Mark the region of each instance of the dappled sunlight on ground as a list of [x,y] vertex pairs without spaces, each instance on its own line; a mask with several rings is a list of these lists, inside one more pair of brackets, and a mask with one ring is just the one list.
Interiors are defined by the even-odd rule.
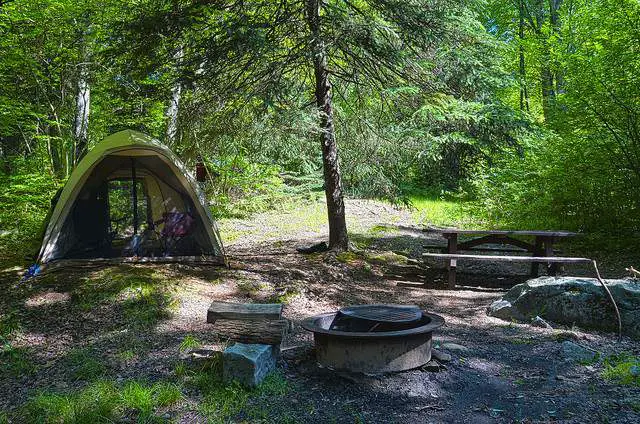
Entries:
[[[439,272],[423,272],[404,257],[418,258],[426,236],[406,212],[372,201],[349,201],[351,218],[359,223],[353,237],[356,251],[341,255],[330,252],[305,256],[297,253],[295,247],[321,241],[325,235],[312,224],[284,223],[261,215],[243,223],[229,249],[230,269],[180,265],[126,266],[52,273],[32,282],[16,285],[16,279],[2,279],[3,288],[16,286],[1,300],[0,331],[11,347],[0,370],[0,408],[17,408],[40,390],[60,392],[78,391],[104,379],[114,382],[119,390],[131,381],[171,382],[182,391],[183,400],[161,410],[177,421],[206,421],[207,417],[222,416],[228,421],[239,420],[250,410],[250,416],[289,417],[291,422],[353,422],[357,416],[368,422],[488,422],[517,420],[546,421],[555,417],[614,416],[621,420],[638,416],[632,407],[638,396],[631,389],[618,387],[600,378],[601,363],[591,372],[582,365],[563,362],[559,341],[570,338],[605,353],[637,349],[637,343],[627,339],[615,345],[613,336],[564,328],[551,330],[507,322],[485,315],[486,307],[504,292],[498,283],[517,282],[507,277],[483,288],[481,277],[470,281],[473,285],[446,291]],[[416,304],[447,319],[445,326],[434,333],[434,346],[453,355],[445,370],[437,373],[415,370],[391,376],[345,376],[316,366],[312,336],[299,325],[304,318],[357,303],[393,303]],[[284,302],[284,316],[293,322],[280,365],[284,385],[296,390],[266,395],[222,385],[214,371],[201,372],[190,369],[188,350],[196,348],[220,352],[225,345],[206,322],[206,310],[213,300],[236,302]],[[597,391],[614,391],[627,400],[622,405],[602,404]],[[206,408],[200,406],[207,387],[215,387],[210,402]],[[463,351],[447,350],[445,343],[461,344]],[[235,402],[232,408],[223,399]]]

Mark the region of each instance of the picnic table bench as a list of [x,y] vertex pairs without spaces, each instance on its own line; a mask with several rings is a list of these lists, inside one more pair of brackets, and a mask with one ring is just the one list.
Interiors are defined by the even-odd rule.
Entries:
[[[423,257],[431,257],[445,259],[448,277],[448,284],[450,288],[454,288],[456,284],[456,268],[458,260],[468,259],[479,260],[520,262],[531,262],[531,276],[538,276],[539,263],[545,263],[549,265],[549,274],[556,275],[559,265],[566,263],[587,262],[591,260],[584,258],[574,258],[554,256],[554,244],[559,240],[577,235],[577,233],[565,231],[493,230],[467,230],[452,228],[425,228],[424,232],[435,233],[439,234],[447,240],[447,246],[443,248],[438,246],[424,246],[428,247],[436,247],[442,249],[443,253],[423,253]],[[458,251],[487,251],[520,252],[528,254],[528,256],[479,255],[467,254],[459,254]],[[473,237],[462,242],[457,242],[460,235]],[[513,247],[482,247],[488,244],[494,244]],[[533,238],[533,242],[528,241],[515,237]]]

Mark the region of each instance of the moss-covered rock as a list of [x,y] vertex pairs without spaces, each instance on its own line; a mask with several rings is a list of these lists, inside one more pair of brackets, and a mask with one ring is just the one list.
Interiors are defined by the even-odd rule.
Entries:
[[[489,315],[507,320],[514,320],[528,322],[538,316],[550,321],[568,325],[576,325],[583,328],[610,331],[617,331],[617,320],[613,306],[603,288],[596,279],[569,277],[540,277],[515,286],[502,298],[492,303],[486,311]],[[623,328],[623,332],[635,338],[640,338],[640,284],[634,280],[607,280],[606,282],[620,310]]]

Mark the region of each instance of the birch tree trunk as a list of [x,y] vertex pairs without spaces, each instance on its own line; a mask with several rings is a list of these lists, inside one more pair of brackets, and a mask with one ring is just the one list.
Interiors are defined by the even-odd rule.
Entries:
[[73,160],[74,168],[78,164],[87,151],[88,139],[88,131],[90,107],[90,86],[88,80],[89,74],[87,61],[80,64],[80,69],[77,88],[76,101],[76,111],[73,130],[75,145]]
[[348,237],[346,225],[344,199],[341,181],[341,177],[338,160],[338,153],[333,120],[333,109],[331,93],[331,86],[327,64],[328,58],[325,44],[322,38],[320,15],[321,0],[306,0],[306,17],[311,36],[310,45],[313,56],[313,64],[315,80],[315,95],[316,105],[320,114],[321,139],[326,201],[327,205],[329,228],[329,249],[343,251],[348,249]]
[[[166,134],[166,142],[168,146],[174,146],[177,140],[178,132],[178,119],[182,88],[181,80],[176,80],[172,89],[171,100],[166,112],[167,125]],[[181,45],[173,56],[176,63],[177,68],[183,56],[183,49]]]
[[174,146],[176,142],[178,133],[178,116],[181,97],[182,86],[180,82],[176,82],[172,89],[171,101],[166,113],[167,122],[166,137],[166,142],[168,146]]

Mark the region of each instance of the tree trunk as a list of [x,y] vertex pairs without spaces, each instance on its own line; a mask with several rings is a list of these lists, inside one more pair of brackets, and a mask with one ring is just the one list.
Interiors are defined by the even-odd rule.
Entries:
[[[550,12],[550,21],[554,35],[559,36],[560,34],[561,24],[559,14],[559,10],[561,6],[563,0],[549,0]],[[562,69],[561,70],[559,64],[556,63],[555,70],[555,93],[558,94],[564,93],[564,81]]]
[[83,62],[80,66],[76,98],[76,113],[74,123],[73,132],[75,143],[73,162],[74,168],[78,164],[86,152],[88,143],[88,130],[90,107],[90,88],[88,80],[89,73],[87,63]]
[[524,52],[524,47],[522,44],[525,35],[524,30],[525,26],[524,15],[524,0],[519,0],[519,39],[520,43],[519,50],[519,63],[520,89],[520,110],[525,110],[529,111],[529,103],[527,86],[526,79],[525,57]]
[[176,82],[172,89],[172,93],[171,102],[167,110],[166,115],[167,119],[166,142],[168,146],[174,146],[176,142],[178,131],[178,119],[179,107],[181,96],[182,87],[180,82]]
[[306,18],[310,30],[315,80],[315,94],[316,104],[320,114],[320,122],[324,177],[329,226],[329,247],[334,250],[348,250],[348,239],[345,215],[344,199],[338,160],[338,153],[333,122],[333,108],[331,94],[331,87],[327,65],[327,54],[325,44],[322,38],[320,19],[321,0],[306,0]]
[[[166,143],[170,146],[174,146],[177,140],[178,130],[178,121],[179,107],[181,98],[182,86],[180,80],[176,80],[172,89],[171,102],[166,113],[167,122],[166,137]],[[183,49],[181,45],[173,56],[177,67],[183,56]]]
[[[47,136],[47,145],[49,156],[50,157],[52,170],[56,178],[61,179],[65,177],[65,168],[62,156],[61,140],[56,126],[48,124],[46,130]],[[52,120],[51,116],[49,119]]]

